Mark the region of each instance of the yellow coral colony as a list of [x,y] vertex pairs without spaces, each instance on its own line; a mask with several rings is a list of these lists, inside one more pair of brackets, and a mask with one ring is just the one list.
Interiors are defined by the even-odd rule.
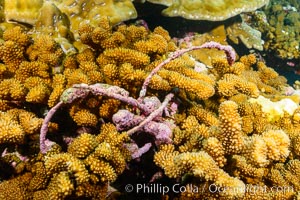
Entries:
[[[110,186],[115,184],[121,195],[129,195],[123,192],[125,185],[122,175],[129,172],[134,179],[149,181],[158,169],[163,179],[155,179],[153,183],[158,184],[171,183],[203,186],[204,190],[201,194],[182,193],[174,195],[179,199],[221,199],[296,199],[299,195],[300,157],[300,106],[282,94],[282,86],[288,86],[285,79],[252,55],[242,56],[231,67],[224,58],[212,57],[211,68],[203,72],[194,71],[194,66],[197,59],[197,53],[186,54],[165,65],[153,78],[150,82],[147,96],[156,96],[162,100],[170,91],[177,91],[173,100],[178,106],[177,113],[172,116],[163,116],[160,120],[173,121],[172,143],[153,147],[140,161],[131,159],[131,153],[125,144],[130,143],[137,138],[139,148],[147,142],[155,143],[152,137],[147,137],[142,133],[130,138],[126,132],[119,132],[112,122],[112,115],[122,108],[140,114],[136,109],[117,100],[101,96],[89,95],[84,99],[65,106],[59,110],[49,125],[49,139],[57,143],[44,155],[39,153],[39,133],[44,115],[49,109],[57,104],[63,91],[75,84],[84,83],[89,84],[104,83],[121,87],[127,90],[132,97],[137,98],[143,82],[150,72],[172,52],[179,48],[166,31],[160,26],[151,31],[142,26],[128,25],[122,24],[112,27],[107,18],[96,18],[97,24],[81,22],[82,16],[78,10],[82,6],[88,9],[83,14],[96,16],[89,2],[85,4],[81,1],[74,5],[69,0],[64,8],[72,18],[71,26],[77,31],[78,40],[74,44],[79,50],[73,54],[65,54],[64,47],[56,42],[56,37],[40,34],[31,36],[19,26],[4,31],[0,49],[0,146],[1,152],[0,165],[0,198],[4,200],[3,194],[12,199],[22,198],[39,199],[103,199],[109,196],[108,191],[114,190]],[[192,2],[200,6],[219,5],[211,9],[219,12],[230,1],[206,1]],[[236,1],[254,9],[261,6],[267,1]],[[118,11],[115,6],[125,4],[132,9],[132,1],[106,1]],[[274,193],[271,189],[278,186],[288,186],[294,189],[285,193],[281,191]],[[251,193],[246,187],[264,187],[266,192]],[[23,22],[17,16],[13,17],[7,13],[7,20]],[[210,185],[224,190],[213,193],[208,189]],[[35,24],[35,18],[27,18],[24,23]],[[175,2],[166,1],[169,6],[168,10],[175,8]],[[17,1],[12,3],[6,0],[7,6],[18,7]],[[171,198],[173,194],[158,194],[163,198]],[[13,171],[5,172],[7,166]],[[140,170],[132,166],[143,166]],[[58,7],[63,5],[56,1]],[[26,16],[25,11],[19,15]],[[196,61],[189,56],[195,56]],[[234,14],[233,7],[229,7]]]

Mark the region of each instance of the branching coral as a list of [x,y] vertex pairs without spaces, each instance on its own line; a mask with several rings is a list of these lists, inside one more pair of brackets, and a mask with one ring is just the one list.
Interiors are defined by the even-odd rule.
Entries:
[[173,132],[173,141],[178,147],[180,152],[195,151],[199,150],[201,147],[201,141],[209,136],[209,132],[208,128],[204,125],[200,125],[197,120],[194,116],[189,116],[189,117],[185,119],[181,125],[182,129],[176,128]]
[[[47,124],[56,110],[64,104],[68,104],[72,103],[76,100],[85,98],[91,93],[94,95],[102,95],[122,101],[128,104],[139,108],[148,117],[136,116],[128,110],[121,110],[113,116],[113,121],[117,126],[119,130],[131,128],[128,132],[129,136],[143,128],[144,131],[152,134],[156,139],[158,144],[162,142],[170,143],[171,129],[172,124],[165,123],[163,120],[155,121],[162,113],[166,108],[169,102],[170,102],[174,95],[171,93],[166,96],[164,102],[161,103],[156,97],[149,98],[145,97],[148,85],[152,77],[160,70],[162,66],[182,55],[183,53],[197,49],[208,48],[216,48],[220,50],[224,50],[227,56],[228,62],[231,65],[235,60],[235,53],[230,46],[225,46],[215,42],[209,42],[202,45],[176,51],[176,52],[170,55],[170,57],[154,68],[144,81],[138,100],[135,99],[129,96],[129,92],[120,87],[103,84],[98,83],[90,86],[86,84],[78,84],[68,89],[62,94],[60,102],[50,110],[41,129],[41,133],[40,140],[42,153],[46,153],[52,146],[52,142],[46,140],[47,129]],[[96,121],[94,120],[90,120],[92,116],[90,114],[88,121]],[[78,120],[79,115],[73,114]],[[91,125],[89,124],[80,124],[83,125]],[[121,62],[123,57],[121,55]],[[131,52],[129,50],[125,52]]]
[[265,167],[271,163],[273,161],[283,161],[288,157],[289,153],[290,140],[286,133],[284,131],[280,130],[268,130],[270,131],[266,131],[261,135],[253,135],[247,145],[247,151],[246,149],[247,158],[249,158],[249,162],[253,164],[255,166],[261,167]]
[[[37,199],[63,199],[69,197],[78,197],[76,198],[93,197],[95,198],[109,195],[105,181],[114,181],[120,173],[122,173],[125,169],[126,163],[130,158],[130,154],[128,151],[122,144],[128,141],[128,137],[125,137],[117,132],[114,126],[106,124],[98,137],[87,133],[84,133],[72,141],[67,152],[63,153],[58,151],[48,152],[47,156],[43,157],[40,157],[40,161],[36,162],[32,167],[28,176],[30,178],[24,179],[26,186],[21,188],[25,195],[31,195]],[[0,190],[7,190],[6,183],[0,185]],[[20,185],[15,185],[13,189],[19,189]],[[97,188],[97,192],[92,190]]]
[[[0,102],[1,108],[0,159],[1,179],[9,179],[0,183],[0,191],[16,191],[18,195],[34,199],[102,199],[109,196],[114,187],[126,198],[129,194],[124,191],[124,186],[129,182],[167,185],[175,184],[203,187],[202,193],[192,194],[193,189],[178,193],[172,192],[162,194],[164,198],[172,198],[185,199],[189,197],[205,199],[253,199],[254,197],[268,199],[295,199],[300,189],[298,182],[299,170],[299,105],[288,103],[295,100],[282,94],[287,81],[253,55],[243,56],[236,60],[236,52],[229,46],[211,42],[196,46],[188,42],[185,49],[181,49],[170,37],[167,31],[160,26],[151,31],[144,26],[128,25],[124,24],[112,27],[107,19],[101,18],[98,25],[82,23],[78,31],[81,41],[77,41],[80,53],[62,55],[63,48],[48,36],[35,37],[31,39],[27,33],[18,28],[4,32],[4,42],[0,49],[1,60],[0,67]],[[199,70],[197,52],[190,53],[203,48],[216,48],[224,54],[212,58],[211,67],[203,71]],[[285,105],[288,109],[281,109],[282,113],[275,116],[265,106],[282,99],[289,99]],[[271,191],[276,186],[292,186],[293,190],[286,193]],[[251,193],[244,188],[259,186],[266,189],[265,193],[261,192]],[[215,188],[223,190],[213,193],[210,190]],[[268,103],[261,101],[261,98],[269,99]],[[133,180],[123,179],[129,175]],[[9,183],[13,189],[8,188]]]
[[[172,178],[178,177],[184,173],[190,173],[199,178],[203,178],[207,181],[211,181],[216,184],[217,187],[234,188],[241,188],[245,187],[244,183],[240,180],[229,176],[227,173],[220,169],[213,159],[204,151],[194,152],[181,153],[174,151],[174,147],[170,145],[167,145],[162,147],[160,151],[156,154],[154,158],[154,162],[165,170],[166,175]],[[229,198],[234,197],[241,197],[244,195],[242,190],[235,192],[229,190],[225,191],[225,190],[218,195]]]
[[15,70],[21,62],[25,60],[24,53],[24,47],[20,46],[20,45],[13,41],[7,40],[9,41],[5,41],[3,45],[1,45],[0,52],[0,58],[2,62],[3,62],[11,68],[11,70]]
[[25,134],[23,129],[14,118],[12,115],[5,113],[1,113],[0,128],[1,126],[1,134],[0,138],[1,144],[10,143],[12,143],[19,144],[24,142],[24,138]]
[[1,81],[0,85],[1,91],[0,93],[1,99],[8,100],[16,100],[16,101],[24,99],[24,98],[26,94],[26,88],[21,83],[21,82],[15,79],[5,79]]
[[218,92],[223,96],[230,96],[228,97],[235,95],[239,92],[240,92],[249,96],[258,97],[259,93],[259,91],[257,87],[254,83],[248,82],[244,79],[232,74],[227,74],[223,76],[222,79],[217,82],[218,86]]
[[31,61],[39,61],[47,64],[54,68],[59,64],[61,60],[63,55],[63,51],[62,49],[57,46],[59,46],[50,35],[40,35],[35,38],[34,43],[30,46],[29,47],[26,52],[28,56]]
[[231,101],[225,101],[220,105],[219,110],[220,126],[222,130],[222,134],[220,136],[221,141],[224,147],[227,154],[237,153],[241,152],[244,145],[244,141],[243,134],[241,126],[241,119],[238,113],[238,105],[235,103]]

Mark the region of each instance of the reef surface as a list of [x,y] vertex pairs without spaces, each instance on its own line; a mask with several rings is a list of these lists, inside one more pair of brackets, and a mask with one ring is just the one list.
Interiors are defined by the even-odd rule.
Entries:
[[[292,86],[288,84],[288,80],[268,65],[269,58],[264,55],[273,51],[272,42],[280,40],[268,40],[263,36],[276,25],[273,18],[267,23],[261,11],[269,15],[270,10],[279,13],[283,10],[272,0],[265,10],[256,10],[268,1],[247,1],[253,12],[240,15],[241,12],[251,11],[246,9],[235,12],[232,16],[224,15],[221,22],[217,22],[207,30],[200,33],[188,32],[182,37],[173,38],[163,26],[150,27],[142,20],[123,22],[138,16],[131,1],[107,1],[104,7],[99,1],[75,1],[34,1],[1,1],[0,85],[0,199],[39,199],[227,199],[300,199],[300,100],[299,81]],[[169,6],[165,12],[176,7],[167,2],[150,1]],[[207,1],[197,1],[201,8],[206,8]],[[292,57],[294,65],[298,55],[286,53]],[[283,63],[287,61],[283,54],[278,54]],[[117,13],[130,14],[125,17]],[[229,1],[215,1],[221,4]],[[95,13],[106,13],[100,16]],[[189,1],[181,1],[187,5]]]

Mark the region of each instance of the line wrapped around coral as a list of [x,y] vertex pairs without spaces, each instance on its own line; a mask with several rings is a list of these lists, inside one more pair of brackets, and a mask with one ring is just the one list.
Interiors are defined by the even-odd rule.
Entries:
[[[164,142],[170,143],[171,141],[170,137],[172,132],[171,125],[167,125],[162,121],[154,119],[162,116],[163,111],[168,105],[173,96],[172,92],[168,95],[167,95],[163,103],[160,103],[159,99],[155,97],[150,98],[146,98],[141,102],[129,96],[129,94],[126,90],[121,88],[117,86],[113,86],[106,84],[102,84],[98,83],[93,85],[81,84],[77,84],[72,87],[65,90],[61,97],[61,101],[56,105],[50,109],[45,118],[41,128],[40,135],[40,151],[44,154],[49,150],[54,143],[45,138],[48,130],[48,124],[54,114],[59,108],[65,104],[70,104],[79,99],[83,99],[89,95],[90,93],[96,96],[105,96],[113,98],[121,101],[126,103],[130,105],[141,109],[145,116],[146,117],[136,116],[129,111],[125,110],[125,115],[118,112],[113,116],[113,120],[115,124],[119,127],[132,128],[126,134],[131,135],[139,130],[144,127],[145,131],[150,133],[156,137],[157,143]],[[137,120],[132,120],[135,118]]]
[[[136,116],[129,111],[122,111],[115,114],[113,120],[117,127],[123,127],[131,128],[127,133],[130,135],[138,131],[142,128],[145,131],[155,136],[157,144],[164,143],[171,143],[171,133],[172,135],[171,125],[162,121],[155,121],[154,119],[161,115],[173,97],[172,93],[166,96],[164,101],[162,104],[157,97],[145,98],[148,86],[152,78],[163,66],[187,52],[204,48],[214,48],[225,51],[225,52],[229,66],[233,64],[236,59],[234,49],[228,45],[222,45],[216,42],[207,42],[200,46],[192,46],[187,49],[181,49],[174,52],[165,60],[155,67],[146,78],[144,82],[138,99],[135,99],[129,96],[129,92],[122,88],[108,84],[98,83],[91,85],[83,84],[76,84],[64,91],[60,98],[60,102],[49,111],[45,119],[41,129],[40,140],[40,149],[42,153],[46,153],[53,144],[52,142],[46,139],[47,129],[47,125],[56,111],[64,104],[70,104],[79,99],[83,99],[89,95],[90,93],[96,96],[105,96],[119,100],[132,106],[140,109],[145,117],[140,116]],[[156,108],[154,111],[151,107]],[[152,98],[156,99],[154,102]]]

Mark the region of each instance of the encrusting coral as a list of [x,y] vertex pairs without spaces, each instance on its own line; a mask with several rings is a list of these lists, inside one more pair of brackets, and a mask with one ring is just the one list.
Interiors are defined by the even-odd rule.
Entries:
[[228,36],[228,39],[236,44],[239,44],[241,41],[248,49],[253,48],[262,51],[264,42],[262,39],[261,34],[262,36],[261,32],[253,28],[243,21],[240,22],[238,21],[234,23],[233,24],[226,27],[226,32]]
[[167,9],[163,10],[163,14],[170,16],[181,16],[188,19],[197,20],[221,21],[229,18],[239,14],[243,12],[249,12],[257,9],[267,4],[269,0],[253,0],[247,1],[239,0],[232,4],[231,1],[225,0],[217,1],[212,3],[211,1],[205,0],[199,0],[195,2],[194,1],[186,0],[175,2],[166,1],[162,0],[150,0],[148,1],[157,3],[169,6]]
[[[170,191],[159,196],[165,198],[192,199],[286,199],[297,198],[300,190],[299,182],[300,166],[299,162],[300,128],[299,106],[296,98],[283,95],[284,88],[288,86],[286,80],[252,54],[236,59],[234,50],[229,46],[211,42],[196,46],[189,42],[193,38],[187,38],[186,49],[182,49],[161,26],[151,31],[144,26],[129,25],[121,24],[112,28],[107,19],[101,19],[99,25],[89,24],[82,24],[77,32],[82,42],[76,43],[80,53],[66,54],[60,45],[50,36],[32,37],[20,28],[9,29],[3,33],[3,42],[0,48],[0,148],[1,152],[0,163],[0,197],[6,199],[103,199],[117,193],[126,197],[125,184],[131,181],[135,183],[143,181],[152,184],[177,184],[202,188],[197,194],[190,190],[177,193]],[[211,67],[203,71],[199,70],[194,66],[199,64],[193,50],[199,48],[216,48],[224,53],[218,58],[212,58]],[[295,103],[293,109],[281,109],[277,116],[265,107],[284,99]],[[289,187],[289,191],[278,190],[275,194],[272,190],[277,186]],[[265,188],[265,193],[260,190],[253,192],[244,188],[256,187]],[[262,104],[261,97],[270,100]],[[123,180],[129,174],[133,180]],[[217,192],[212,192],[212,188],[219,188]]]

